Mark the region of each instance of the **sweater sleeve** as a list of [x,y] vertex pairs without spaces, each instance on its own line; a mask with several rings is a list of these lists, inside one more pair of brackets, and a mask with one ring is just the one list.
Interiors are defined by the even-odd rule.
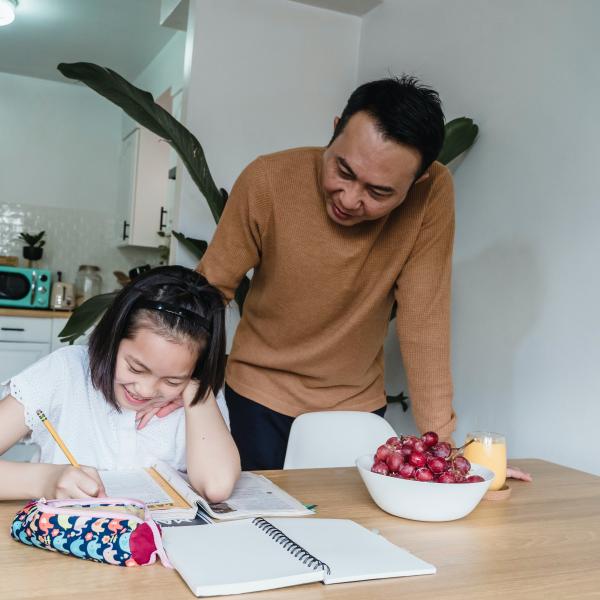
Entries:
[[234,185],[212,240],[196,270],[205,276],[210,283],[218,288],[229,301],[233,298],[237,287],[245,274],[260,263],[263,236],[265,235],[272,214],[272,204],[267,184],[263,161],[259,158],[246,167]]
[[454,195],[452,177],[445,169],[432,183],[421,228],[409,257],[396,283],[395,297],[398,304],[397,317],[397,332],[416,424],[421,432],[432,430],[437,432],[442,440],[449,440],[455,427],[456,418],[452,407],[453,389],[450,365],[450,296],[452,255],[454,232]]

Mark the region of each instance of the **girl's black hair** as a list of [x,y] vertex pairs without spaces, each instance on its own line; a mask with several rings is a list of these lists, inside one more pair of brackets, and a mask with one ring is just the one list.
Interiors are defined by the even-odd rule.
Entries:
[[[191,405],[204,400],[209,390],[217,391],[223,386],[225,366],[225,346],[224,299],[219,290],[209,284],[205,278],[195,271],[181,266],[165,266],[152,269],[140,275],[120,291],[91,334],[89,345],[89,353],[91,377],[94,387],[102,392],[109,403],[119,410],[114,393],[114,384],[117,354],[122,338],[131,339],[139,328],[142,321],[148,321],[159,334],[178,341],[205,342],[206,346],[200,353],[191,378],[199,380],[198,391]],[[167,310],[148,308],[149,306],[164,306]],[[180,316],[174,309],[182,309]]]

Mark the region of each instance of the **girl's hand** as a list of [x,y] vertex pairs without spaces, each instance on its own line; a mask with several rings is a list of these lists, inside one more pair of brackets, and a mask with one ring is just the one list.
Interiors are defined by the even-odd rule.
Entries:
[[510,478],[530,482],[532,481],[532,477],[530,474],[523,471],[517,467],[511,467],[510,464],[507,468],[507,478]]
[[160,407],[152,407],[138,411],[136,414],[136,427],[139,431],[146,426],[154,416],[161,418],[166,416],[177,410],[183,406],[183,399],[179,397]]
[[70,465],[56,465],[56,469],[53,470],[47,482],[45,494],[46,498],[57,499],[81,498],[90,497],[98,497],[106,495],[105,489],[96,469],[84,466],[78,468]]

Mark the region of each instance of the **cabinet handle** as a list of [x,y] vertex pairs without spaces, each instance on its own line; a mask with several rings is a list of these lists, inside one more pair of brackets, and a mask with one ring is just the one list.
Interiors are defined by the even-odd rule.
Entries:
[[160,210],[159,231],[159,232],[163,231],[164,228],[166,228],[166,224],[167,223],[163,222],[163,219],[166,215],[168,211],[163,207],[161,206]]
[[24,328],[10,327],[0,327],[0,330],[5,331],[24,332],[25,330]]
[[122,239],[125,240],[129,237],[128,232],[127,234],[127,229],[129,226],[129,225],[125,219],[123,222],[123,226]]

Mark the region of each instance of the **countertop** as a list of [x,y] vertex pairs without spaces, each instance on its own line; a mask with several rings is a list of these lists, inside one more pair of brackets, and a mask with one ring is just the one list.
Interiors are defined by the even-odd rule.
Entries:
[[63,319],[68,318],[72,315],[72,311],[62,311],[46,309],[18,309],[14,308],[0,307],[0,316],[28,317],[39,318],[61,318]]

